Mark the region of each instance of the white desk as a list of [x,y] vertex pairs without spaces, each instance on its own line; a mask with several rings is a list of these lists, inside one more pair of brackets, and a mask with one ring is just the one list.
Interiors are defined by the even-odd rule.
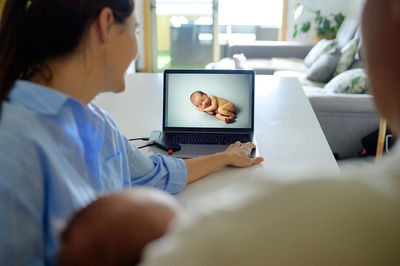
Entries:
[[[177,196],[185,206],[198,198],[204,197],[205,193],[222,191],[230,184],[248,177],[262,175],[272,180],[274,177],[267,174],[273,171],[288,171],[293,173],[299,169],[321,168],[328,172],[337,172],[339,169],[316,117],[297,79],[293,78],[278,78],[264,75],[256,77],[255,97],[255,134],[260,154],[266,159],[263,164],[248,168],[242,169],[227,167],[216,171],[207,177],[189,185]],[[101,95],[96,99],[96,103],[109,112],[116,121],[123,133],[129,138],[149,136],[152,130],[162,130],[162,74],[135,73],[127,76],[125,92],[118,94],[109,93]],[[150,148],[144,153],[163,152],[155,148]]]

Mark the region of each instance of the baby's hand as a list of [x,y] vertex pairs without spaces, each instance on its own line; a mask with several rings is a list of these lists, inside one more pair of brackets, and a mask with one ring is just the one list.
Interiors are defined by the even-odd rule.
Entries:
[[196,107],[197,110],[205,112],[204,111],[206,110],[204,108]]

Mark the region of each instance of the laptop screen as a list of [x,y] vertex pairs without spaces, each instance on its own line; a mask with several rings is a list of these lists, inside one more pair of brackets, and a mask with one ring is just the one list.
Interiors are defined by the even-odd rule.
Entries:
[[164,90],[163,129],[180,130],[211,131],[209,130],[222,131],[253,131],[254,127],[254,72],[249,70],[164,70]]

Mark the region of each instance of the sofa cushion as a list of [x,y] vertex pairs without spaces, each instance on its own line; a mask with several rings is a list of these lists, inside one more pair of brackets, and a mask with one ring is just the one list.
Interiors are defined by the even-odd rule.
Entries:
[[359,26],[354,36],[354,38],[358,37],[360,39],[359,41],[357,53],[356,52],[355,59],[358,60],[362,60],[362,47],[363,39],[361,30],[361,26],[360,28]]
[[269,74],[269,75],[273,74],[274,70],[273,66],[272,65],[271,60],[258,58],[249,58],[251,59],[246,59],[245,64],[245,66],[249,69],[253,69],[256,73],[257,74]]
[[339,51],[334,53],[328,53],[324,54],[318,58],[316,62],[308,69],[306,76],[308,80],[325,83],[329,81],[335,72],[340,55],[341,55]]
[[280,70],[296,71],[300,72],[307,72],[308,68],[306,67],[304,63],[304,59],[298,58],[280,58],[275,57],[271,58],[271,64],[274,70]]
[[307,97],[310,97],[316,95],[325,95],[324,93],[323,86],[322,88],[320,87],[305,85],[302,86],[304,92]]
[[363,69],[359,68],[357,69],[352,69],[344,72],[332,79],[329,83],[325,85],[324,90],[327,93],[333,93],[362,94],[368,91],[368,80],[367,75]]
[[313,47],[304,60],[305,65],[309,67],[323,54],[326,53],[336,47],[337,41],[335,40],[330,40],[322,39]]
[[359,20],[353,17],[347,17],[343,22],[338,31],[336,36],[338,49],[342,49],[350,40],[352,40],[358,27],[359,27]]
[[360,39],[361,38],[357,37],[353,39],[341,49],[341,53],[342,53],[339,60],[337,64],[335,75],[337,75],[349,69],[352,63],[354,62],[355,56],[358,50],[358,47]]
[[363,68],[365,68],[364,62],[360,60],[356,60],[358,59],[354,60],[354,61],[350,67],[350,69]]

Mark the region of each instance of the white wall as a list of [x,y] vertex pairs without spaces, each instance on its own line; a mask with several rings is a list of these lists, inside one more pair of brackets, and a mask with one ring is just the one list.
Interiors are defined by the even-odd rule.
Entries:
[[[364,0],[301,0],[303,1],[295,0],[288,0],[288,6],[289,10],[288,11],[287,41],[299,41],[311,43],[312,41],[312,32],[310,31],[306,34],[300,34],[294,39],[292,38],[295,23],[293,15],[293,10],[294,6],[297,2],[301,2],[305,5],[315,9],[320,9],[322,12],[322,14],[328,15],[332,13],[336,13],[341,12],[346,16],[353,16],[357,17],[360,9],[361,4]],[[303,14],[299,20],[299,22],[304,20],[313,19],[313,15],[308,12],[303,12]],[[300,28],[301,22],[299,26]]]
[[145,64],[144,55],[145,55],[144,50],[144,16],[143,11],[144,13],[143,4],[143,0],[135,0],[135,11],[139,25],[139,32],[138,39],[139,51],[139,55],[136,61],[136,68],[141,70],[145,68]]
[[352,16],[360,18],[363,5],[365,1],[366,0],[351,0],[353,1],[349,1],[349,11]]

